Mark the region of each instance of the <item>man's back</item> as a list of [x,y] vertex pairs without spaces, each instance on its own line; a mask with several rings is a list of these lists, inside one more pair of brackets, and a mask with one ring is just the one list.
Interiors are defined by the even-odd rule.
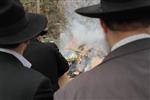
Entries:
[[150,80],[150,70],[149,72],[150,66],[149,67],[150,57],[150,39],[144,39],[126,45],[117,49],[108,55],[102,64],[96,67],[95,69],[80,76],[76,79],[71,82],[65,90],[61,90],[55,94],[55,100],[149,100],[150,90],[149,82]]
[[0,100],[52,100],[53,92],[51,88],[51,85],[48,79],[39,73],[31,69],[25,68],[15,57],[10,54],[0,52],[0,88]]
[[55,44],[51,43],[52,44],[48,43],[42,43],[36,40],[32,40],[27,50],[24,55],[25,55],[26,58],[31,62],[33,70],[34,68],[35,70],[40,72],[49,78],[52,82],[52,84],[55,92],[59,87],[58,82],[58,78],[61,76],[68,70],[69,66],[67,62],[58,50],[57,45],[55,48]]

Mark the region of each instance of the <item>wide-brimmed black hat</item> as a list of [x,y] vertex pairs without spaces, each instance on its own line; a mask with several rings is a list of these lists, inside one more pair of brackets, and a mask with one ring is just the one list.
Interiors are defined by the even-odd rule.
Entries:
[[[150,10],[150,0],[100,0],[100,4],[95,5],[87,7],[84,7],[76,10],[77,13],[82,15],[85,16],[96,18],[100,18],[102,17],[111,15],[121,13],[123,14],[125,11],[125,15],[128,11],[129,12],[131,13],[136,11],[137,12],[140,14],[140,12],[150,13],[145,11],[146,9],[147,11]],[[141,10],[142,9],[144,10]]]
[[30,13],[26,13],[22,5],[19,0],[0,0],[0,45],[6,45],[17,44],[28,40],[36,36],[42,31],[43,31],[47,24],[47,20],[45,16],[37,14]]

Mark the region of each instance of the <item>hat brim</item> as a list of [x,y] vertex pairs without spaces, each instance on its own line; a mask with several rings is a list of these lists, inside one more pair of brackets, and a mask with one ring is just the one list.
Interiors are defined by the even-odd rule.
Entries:
[[99,4],[95,5],[87,7],[80,8],[74,11],[77,13],[84,16],[97,18],[99,15],[103,13],[102,10],[101,8],[100,10],[100,5]]
[[18,31],[18,34],[5,37],[0,37],[0,45],[9,45],[16,44],[29,40],[33,38],[39,34],[40,34],[41,31],[43,31],[47,24],[47,20],[45,16],[37,14],[29,13],[27,13],[27,15],[29,19],[28,25],[26,25],[26,26],[22,31],[21,29],[19,33]]
[[[127,14],[127,12],[132,12],[137,10],[137,13],[139,8],[141,12],[142,11],[142,14],[144,10],[145,11],[145,8],[147,11],[147,7],[149,11],[150,7],[150,3],[145,3],[141,5],[140,6],[138,5],[134,6],[130,5],[131,6],[127,5],[123,5],[125,6],[123,8],[122,5],[119,5],[119,7],[117,6],[112,9],[110,6],[106,7],[108,9],[102,9],[102,6],[101,8],[100,4],[90,6],[77,9],[76,11],[75,9],[75,12],[81,15],[94,18],[100,18],[106,16],[108,16],[120,13],[121,14],[125,14],[123,13]],[[140,9],[144,9],[142,10]]]

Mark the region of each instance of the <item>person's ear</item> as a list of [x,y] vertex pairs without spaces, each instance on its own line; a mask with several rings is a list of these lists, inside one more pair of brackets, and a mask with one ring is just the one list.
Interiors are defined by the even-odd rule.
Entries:
[[103,20],[100,20],[100,24],[102,28],[105,33],[108,33],[108,29],[109,30],[107,26],[105,24]]

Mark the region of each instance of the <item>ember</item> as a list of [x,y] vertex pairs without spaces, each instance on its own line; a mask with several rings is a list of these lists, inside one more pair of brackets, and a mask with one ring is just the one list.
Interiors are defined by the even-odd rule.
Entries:
[[76,49],[65,49],[65,51],[64,55],[68,62],[69,62],[70,68],[68,72],[68,74],[71,78],[72,77],[79,75],[80,73],[88,71],[95,67],[97,65],[101,63],[102,61],[102,57],[97,53],[101,52],[97,49],[91,48],[90,49],[87,45],[83,44],[81,45]]

